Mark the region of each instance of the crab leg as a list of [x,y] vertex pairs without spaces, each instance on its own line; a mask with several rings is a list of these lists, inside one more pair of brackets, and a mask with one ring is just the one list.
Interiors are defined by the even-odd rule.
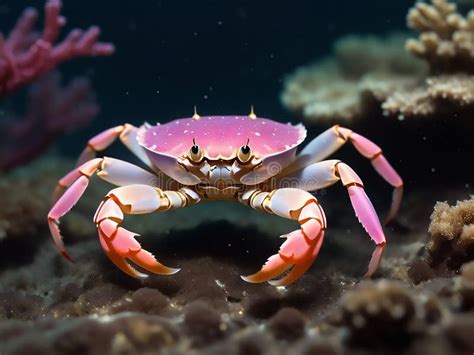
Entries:
[[177,191],[166,191],[146,185],[129,185],[111,190],[99,207],[94,217],[98,230],[100,243],[106,254],[113,263],[124,272],[133,277],[144,278],[148,276],[138,271],[126,261],[128,260],[150,272],[162,275],[170,275],[176,273],[179,269],[170,268],[158,262],[152,254],[142,248],[135,238],[138,235],[121,227],[125,214],[142,214],[185,207],[189,204],[199,202],[199,196],[190,189],[184,188]]
[[335,125],[318,136],[305,147],[297,157],[294,163],[286,170],[285,175],[289,174],[301,169],[311,164],[321,161],[332,154],[343,146],[349,140],[357,151],[366,158],[370,160],[376,171],[394,188],[390,210],[385,222],[387,224],[395,217],[399,209],[401,203],[403,192],[403,182],[398,174],[384,156],[381,148],[371,141],[349,129]]
[[148,184],[161,187],[168,183],[168,179],[162,174],[155,175],[133,164],[120,160],[107,157],[102,158],[94,158],[84,163],[80,166],[72,170],[59,180],[53,195],[53,203],[57,201],[65,190],[70,186],[81,176],[85,176],[89,178],[95,173],[104,180],[118,186],[136,183],[144,184]]
[[[157,176],[135,165],[119,160],[111,158],[95,158],[83,164],[66,175],[59,181],[55,193],[55,203],[48,215],[48,222],[51,233],[56,244],[62,255],[71,260],[65,249],[59,229],[59,220],[74,206],[84,193],[88,185],[90,177],[97,172],[98,176],[107,181],[117,185],[123,185],[137,183],[144,184],[156,181]],[[65,189],[66,191],[62,194]]]
[[85,148],[78,159],[77,166],[79,166],[88,161],[96,157],[96,153],[104,150],[114,143],[117,138],[135,155],[150,168],[154,168],[152,163],[150,162],[143,149],[138,143],[137,136],[138,128],[129,124],[125,124],[108,129],[98,134],[89,140]]
[[375,210],[371,202],[365,193],[363,183],[357,175],[349,166],[338,160],[328,160],[309,165],[295,173],[280,179],[279,185],[284,186],[286,180],[291,182],[293,186],[308,191],[314,191],[334,184],[339,180],[348,190],[349,196],[354,210],[360,222],[371,238],[378,246],[374,252],[367,275],[370,276],[376,269],[382,255],[382,251],[385,244],[385,237]]
[[[254,283],[269,281],[273,285],[278,286],[290,284],[300,278],[310,267],[316,258],[322,245],[326,224],[326,219],[323,211],[316,198],[308,192],[299,189],[289,188],[284,188],[266,192],[255,190],[246,191],[241,197],[240,201],[256,209],[269,213],[275,214],[285,218],[296,220],[300,224],[301,228],[283,236],[286,240],[281,246],[278,253],[270,257],[259,272],[246,277],[242,276],[243,280]],[[278,280],[272,280],[285,272],[291,269],[287,275]]]

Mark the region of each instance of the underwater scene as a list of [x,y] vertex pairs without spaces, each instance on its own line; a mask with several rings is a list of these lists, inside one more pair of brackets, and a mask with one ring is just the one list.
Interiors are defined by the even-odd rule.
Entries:
[[227,355],[474,354],[474,0],[312,1],[184,1],[0,0],[0,354],[222,354]]

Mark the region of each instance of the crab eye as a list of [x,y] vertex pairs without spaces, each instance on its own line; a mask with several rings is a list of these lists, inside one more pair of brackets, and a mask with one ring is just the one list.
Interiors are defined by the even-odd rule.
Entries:
[[192,161],[197,163],[201,161],[204,155],[202,149],[193,141],[193,145],[190,149],[189,153],[189,157]]
[[238,158],[241,163],[245,163],[249,161],[251,157],[251,150],[247,143],[245,145],[240,148],[238,152]]

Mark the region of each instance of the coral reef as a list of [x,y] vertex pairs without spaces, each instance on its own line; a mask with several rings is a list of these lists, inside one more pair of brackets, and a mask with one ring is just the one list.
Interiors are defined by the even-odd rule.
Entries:
[[0,97],[11,93],[20,87],[31,82],[43,74],[49,71],[61,63],[76,57],[111,55],[114,51],[114,47],[109,43],[97,42],[100,31],[98,27],[92,27],[85,31],[74,29],[62,42],[55,44],[58,38],[61,27],[65,25],[66,19],[60,13],[62,4],[60,0],[48,0],[45,5],[45,25],[41,34],[34,32],[33,29],[38,15],[35,9],[31,8],[26,9],[7,38],[0,34]]
[[62,5],[60,0],[48,0],[45,5],[45,25],[41,34],[33,30],[38,14],[32,7],[26,9],[7,38],[0,33],[0,97],[13,93],[19,88],[38,80],[29,90],[25,114],[22,120],[11,114],[5,114],[0,123],[1,137],[0,158],[0,171],[4,171],[27,163],[40,155],[58,135],[85,125],[98,113],[98,106],[94,100],[88,79],[74,79],[65,89],[59,86],[59,74],[50,72],[61,63],[77,57],[111,55],[114,51],[114,45],[97,41],[100,31],[98,27],[91,27],[86,31],[75,29],[60,43],[55,43],[66,20],[60,13]]
[[386,346],[402,348],[408,346],[411,341],[422,333],[428,333],[430,324],[439,322],[441,317],[441,311],[438,304],[430,298],[420,299],[413,294],[408,288],[397,282],[383,280],[376,283],[362,283],[354,290],[343,296],[339,313],[340,323],[349,330],[347,341],[355,346],[374,347]]
[[[419,1],[409,12],[407,18],[408,27],[421,33],[419,38],[406,40],[399,36],[390,36],[384,39],[349,36],[336,42],[333,57],[300,69],[286,78],[281,100],[286,107],[302,116],[309,122],[326,124],[344,121],[351,122],[374,115],[379,116],[381,111],[385,116],[396,117],[401,120],[410,117],[448,117],[455,113],[467,119],[474,109],[474,11],[469,12],[465,17],[458,13],[456,4],[443,0],[432,0],[432,5]],[[426,64],[414,60],[411,56],[424,60]]]
[[461,269],[461,275],[458,279],[455,288],[456,294],[455,300],[459,308],[466,311],[474,309],[474,262],[471,261],[463,265]]
[[408,353],[453,354],[474,351],[471,336],[474,325],[472,319],[473,296],[472,263],[465,264],[459,277],[439,278],[434,272],[427,282],[421,280],[415,287],[406,271],[414,261],[422,263],[420,251],[430,209],[420,212],[432,191],[413,195],[409,203],[418,209],[403,209],[401,219],[409,228],[398,227],[390,230],[390,242],[377,276],[383,279],[359,283],[369,260],[372,245],[362,237],[364,233],[349,209],[340,209],[340,199],[332,197],[324,203],[328,215],[336,215],[317,263],[301,280],[290,287],[276,287],[266,284],[247,284],[238,277],[256,268],[269,252],[276,250],[281,242],[275,237],[295,227],[291,222],[262,215],[238,204],[214,203],[202,208],[191,207],[163,215],[132,217],[126,220],[126,225],[142,233],[141,242],[169,265],[183,268],[179,273],[170,277],[157,276],[144,280],[130,278],[114,267],[101,251],[91,218],[96,207],[108,189],[98,181],[93,182],[83,199],[62,224],[66,242],[76,262],[69,264],[60,256],[50,238],[44,218],[49,204],[49,195],[57,180],[74,163],[48,157],[30,166],[5,174],[0,192],[6,204],[0,221],[10,223],[4,230],[0,251],[0,353],[7,354],[33,353],[37,354],[86,353],[122,354],[162,352],[176,354],[294,354],[387,353],[394,350]]
[[468,200],[458,201],[455,206],[451,206],[446,202],[439,202],[437,203],[431,216],[431,222],[429,228],[431,239],[427,246],[427,249],[430,255],[430,264],[440,267],[440,264],[454,270],[458,270],[464,262],[474,259],[474,196]]
[[303,337],[305,332],[305,327],[307,320],[302,313],[298,310],[294,308],[285,307],[280,309],[268,322],[268,328],[273,335],[278,339],[282,339],[293,340]]
[[423,63],[413,58],[402,49],[407,36],[401,34],[393,34],[382,39],[372,36],[352,36],[343,37],[334,44],[334,57],[328,58],[307,67],[302,67],[286,78],[282,99],[284,105],[293,111],[298,112],[310,122],[320,121],[328,123],[350,121],[363,118],[377,107],[377,103],[382,102],[395,91],[416,86],[427,70]]
[[425,81],[423,85],[416,88],[414,90],[398,91],[387,97],[381,106],[386,116],[393,115],[397,115],[399,119],[412,116],[425,117],[437,114],[448,114],[451,112],[456,112],[460,108],[472,106],[474,103],[474,76],[462,73],[458,74],[446,74],[428,77]]
[[[57,161],[40,161],[27,169],[21,169],[13,174],[2,177],[0,181],[0,194],[2,197],[2,207],[0,210],[0,241],[9,238],[29,238],[32,236],[37,235],[44,226],[44,217],[48,212],[50,205],[50,192],[55,186],[54,181],[55,177],[65,169],[64,163]],[[33,170],[34,174],[29,174]]]
[[100,109],[95,101],[88,79],[77,78],[64,87],[60,87],[60,75],[56,72],[52,72],[41,78],[28,89],[26,110],[22,118],[16,117],[3,117],[0,123],[0,138],[2,142],[0,148],[0,171],[5,171],[20,165],[24,165],[42,154],[59,135],[87,125],[97,114]]
[[406,42],[406,47],[409,52],[427,61],[433,73],[460,72],[474,72],[474,11],[470,11],[467,16],[463,16],[458,12],[456,3],[445,0],[432,0],[432,5],[421,2],[416,3],[414,7],[409,11],[407,18],[408,27],[420,33],[419,39],[411,39]]

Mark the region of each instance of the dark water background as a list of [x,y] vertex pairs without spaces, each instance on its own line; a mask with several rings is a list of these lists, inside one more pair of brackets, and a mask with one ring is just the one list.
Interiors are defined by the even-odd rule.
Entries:
[[[333,43],[342,36],[349,34],[369,34],[382,35],[389,32],[406,30],[406,15],[414,0],[316,1],[190,1],[123,0],[117,1],[63,0],[63,13],[69,21],[62,36],[75,27],[85,28],[91,25],[99,25],[102,30],[101,40],[115,43],[117,51],[112,57],[76,59],[60,66],[65,81],[79,75],[87,75],[92,81],[102,111],[91,126],[59,139],[60,154],[77,157],[87,139],[103,129],[127,122],[138,125],[145,121],[152,123],[168,121],[179,117],[190,116],[196,104],[201,115],[248,113],[251,104],[255,105],[257,115],[283,121],[299,121],[284,108],[279,99],[285,75],[294,71],[298,67],[330,54]],[[361,131],[380,145],[397,168],[413,184],[425,185],[435,173],[444,184],[444,175],[457,178],[459,174],[450,174],[460,166],[454,162],[443,167],[437,167],[439,161],[455,158],[459,152],[469,150],[469,142],[448,144],[450,152],[443,143],[443,136],[437,138],[439,142],[423,148],[426,138],[426,125],[418,130],[414,139],[421,145],[420,157],[414,157],[412,148],[406,151],[396,142],[390,146],[384,139],[394,134],[391,126],[374,128]],[[0,1],[0,26],[5,31],[12,27],[18,16],[26,6],[32,6],[43,12],[44,0],[14,1]],[[458,179],[461,184],[468,183],[471,176],[468,172]],[[370,165],[360,159],[353,164],[370,169]],[[413,166],[422,165],[421,172],[411,174]],[[118,157],[119,151],[114,146],[110,155]],[[410,164],[402,165],[407,156],[413,157]],[[308,137],[313,137],[319,132],[312,130]],[[121,150],[121,157],[126,159],[127,153]],[[430,161],[424,165],[427,155],[431,155]]]
[[[123,122],[138,124],[145,120],[164,121],[192,114],[193,105],[197,105],[201,114],[246,114],[253,103],[259,115],[282,120],[295,120],[282,106],[279,100],[283,77],[299,66],[329,53],[333,42],[339,37],[351,33],[365,33],[382,34],[388,31],[405,29],[405,17],[408,8],[414,3],[410,0],[384,1],[329,1],[187,1],[123,0],[117,1],[63,0],[63,13],[69,21],[62,35],[75,26],[83,28],[95,24],[102,28],[102,40],[114,42],[118,51],[112,57],[74,60],[61,66],[61,70],[66,78],[87,73],[91,76],[102,110],[94,125],[80,134],[82,140],[99,129]],[[17,17],[26,6],[33,6],[42,11],[44,1],[21,1],[0,1],[0,24],[4,31],[12,27]],[[64,149],[70,154],[78,151],[67,144]]]

